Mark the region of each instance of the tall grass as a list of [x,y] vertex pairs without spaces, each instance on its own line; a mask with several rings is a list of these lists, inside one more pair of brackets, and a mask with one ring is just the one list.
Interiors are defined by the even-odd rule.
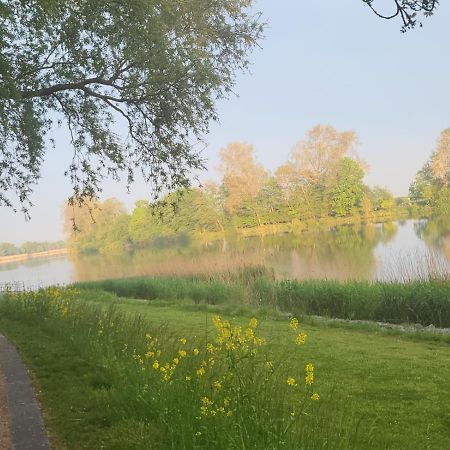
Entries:
[[203,278],[145,277],[82,283],[75,284],[80,288],[92,288],[105,290],[122,297],[137,298],[150,300],[159,299],[190,299],[197,303],[221,304],[226,303],[238,303],[269,307],[298,316],[303,314],[324,316],[336,318],[381,321],[397,324],[404,323],[416,323],[425,326],[450,327],[450,277],[444,277],[398,282],[388,281],[355,281],[341,282],[329,280],[275,280],[273,274],[259,266],[254,268],[246,268],[234,273],[227,273],[217,277]]
[[[72,403],[79,402],[83,413],[80,417],[68,415],[61,431],[68,448],[167,449],[277,449],[350,448],[349,436],[329,424],[330,416],[321,415],[319,396],[313,389],[315,381],[313,364],[296,350],[305,340],[295,320],[291,321],[291,343],[277,344],[276,354],[270,352],[263,337],[259,336],[257,319],[252,319],[246,327],[235,326],[217,316],[214,320],[214,332],[192,341],[190,336],[177,336],[169,333],[162,327],[153,326],[138,317],[130,317],[120,314],[113,308],[100,308],[86,302],[78,302],[76,291],[53,288],[36,292],[6,294],[0,301],[1,317],[40,329],[49,342],[54,371],[62,371],[53,342],[61,344],[66,354],[74,349],[78,359],[93,368],[86,376],[77,366],[74,373],[61,372],[61,376],[72,378],[72,385],[62,392],[63,400]],[[95,391],[94,401],[82,400],[87,388]],[[52,372],[57,384],[59,373]],[[290,357],[295,354],[295,365]],[[78,380],[78,372],[84,375]]]

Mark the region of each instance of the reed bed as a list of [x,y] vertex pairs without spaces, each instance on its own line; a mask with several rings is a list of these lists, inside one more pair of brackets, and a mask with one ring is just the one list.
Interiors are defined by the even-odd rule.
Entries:
[[104,290],[122,297],[152,300],[190,299],[197,303],[218,304],[237,303],[268,307],[297,316],[306,315],[316,315],[344,319],[380,321],[396,324],[415,323],[423,326],[450,327],[450,277],[444,275],[434,278],[409,280],[404,282],[392,281],[352,281],[342,282],[331,280],[276,280],[272,272],[261,266],[256,266],[206,277],[142,277],[81,283],[76,284],[76,288]]

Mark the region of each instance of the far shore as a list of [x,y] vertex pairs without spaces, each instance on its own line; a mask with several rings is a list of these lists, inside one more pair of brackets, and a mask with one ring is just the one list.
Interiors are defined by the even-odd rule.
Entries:
[[37,252],[25,254],[12,255],[8,256],[0,256],[0,264],[4,264],[7,263],[24,261],[29,259],[33,259],[45,257],[57,256],[67,254],[68,250],[67,248],[63,248],[59,249],[55,249],[41,252]]

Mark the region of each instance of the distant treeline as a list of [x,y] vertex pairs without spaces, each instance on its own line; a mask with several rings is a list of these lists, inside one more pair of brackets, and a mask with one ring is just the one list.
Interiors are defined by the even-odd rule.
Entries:
[[409,197],[397,198],[385,187],[369,187],[363,182],[367,164],[354,152],[358,138],[353,131],[339,132],[329,125],[318,125],[309,131],[304,139],[295,145],[288,161],[271,174],[256,161],[252,146],[244,143],[231,143],[220,152],[222,178],[219,183],[210,182],[196,188],[186,189],[169,194],[159,202],[138,201],[132,213],[128,215],[122,203],[114,199],[88,204],[81,208],[67,208],[65,214],[69,246],[79,252],[115,253],[130,248],[142,247],[159,239],[176,240],[183,236],[220,236],[229,231],[238,230],[246,233],[252,229],[257,234],[300,231],[323,223],[329,225],[363,220],[369,222],[411,216],[423,216],[435,213],[446,214],[450,212],[450,180],[449,171],[450,128],[442,133],[437,149],[419,172],[411,185]]
[[31,242],[26,242],[20,246],[17,246],[11,243],[5,242],[0,242],[0,257],[5,256],[9,256],[42,252],[57,249],[65,248],[67,244],[63,241],[51,242],[33,242],[29,241]]

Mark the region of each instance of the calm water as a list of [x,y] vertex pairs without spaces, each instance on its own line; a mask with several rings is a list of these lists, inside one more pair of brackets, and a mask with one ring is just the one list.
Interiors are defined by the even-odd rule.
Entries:
[[342,226],[326,231],[319,231],[244,239],[231,236],[225,241],[196,243],[187,241],[182,245],[154,248],[117,256],[92,256],[76,257],[66,256],[0,265],[0,283],[23,282],[30,287],[69,283],[76,281],[143,275],[180,275],[224,272],[248,265],[263,264],[273,269],[278,278],[309,278],[358,279],[406,279],[427,276],[431,271],[450,274],[450,219],[438,221],[412,220],[370,225]]

